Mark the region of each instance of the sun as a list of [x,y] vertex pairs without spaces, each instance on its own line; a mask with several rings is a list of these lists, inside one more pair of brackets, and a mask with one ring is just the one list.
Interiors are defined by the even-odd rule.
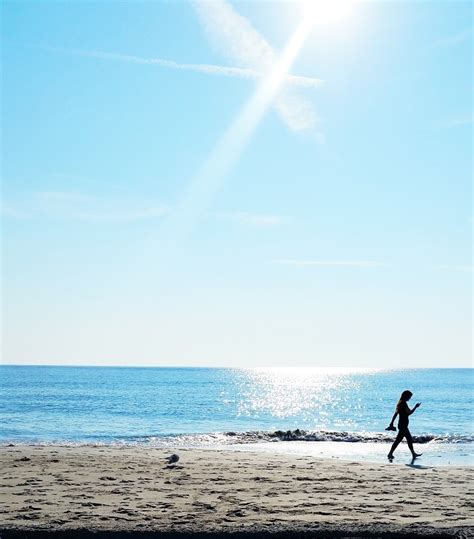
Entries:
[[312,20],[313,24],[328,24],[336,22],[348,16],[351,10],[352,4],[351,0],[302,0],[301,4],[304,17]]

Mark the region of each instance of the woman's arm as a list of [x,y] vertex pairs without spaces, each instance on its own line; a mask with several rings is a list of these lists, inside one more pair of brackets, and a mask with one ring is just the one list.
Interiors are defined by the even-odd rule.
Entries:
[[393,426],[395,420],[398,414],[398,410],[396,410],[393,416],[389,426]]
[[407,405],[408,411],[408,415],[410,415],[414,413],[419,406],[421,406],[421,403],[416,403],[414,407],[410,411],[410,409]]

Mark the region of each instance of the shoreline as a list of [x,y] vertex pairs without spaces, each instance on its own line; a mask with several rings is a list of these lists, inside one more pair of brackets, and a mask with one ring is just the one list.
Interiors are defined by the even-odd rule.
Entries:
[[[362,442],[318,440],[313,441],[296,439],[291,441],[287,440],[259,441],[259,440],[231,442],[222,438],[219,433],[192,435],[178,435],[174,437],[155,437],[152,441],[140,442],[116,439],[112,442],[97,440],[60,441],[56,442],[42,441],[8,441],[0,442],[0,450],[13,447],[22,448],[55,448],[59,447],[70,448],[98,448],[176,451],[190,450],[209,451],[225,451],[237,453],[263,453],[268,455],[299,456],[340,461],[383,464],[387,463],[387,456],[392,440]],[[405,440],[399,447],[392,465],[398,465],[430,467],[443,467],[474,466],[474,442],[441,442],[434,440],[427,442],[415,442],[415,446],[423,456],[413,463]]]
[[[128,447],[13,446],[0,448],[0,458],[3,474],[0,490],[3,502],[1,537],[15,539],[26,537],[40,539],[44,537],[114,539],[136,535],[172,539],[183,536],[192,538],[245,537],[354,537],[392,538],[425,537],[467,537],[474,532],[472,510],[474,467],[413,467],[323,459],[294,455],[190,449],[163,449]],[[172,452],[180,453],[177,465],[168,465],[164,458]]]

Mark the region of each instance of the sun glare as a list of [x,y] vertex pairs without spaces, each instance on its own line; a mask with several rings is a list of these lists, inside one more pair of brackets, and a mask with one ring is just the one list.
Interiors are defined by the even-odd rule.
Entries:
[[349,0],[304,0],[302,3],[303,14],[305,18],[311,19],[313,24],[327,24],[339,21],[347,16],[351,12],[352,2]]

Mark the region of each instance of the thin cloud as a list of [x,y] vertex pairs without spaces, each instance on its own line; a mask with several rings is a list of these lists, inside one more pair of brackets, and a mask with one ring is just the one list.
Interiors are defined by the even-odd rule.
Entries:
[[452,117],[442,123],[442,127],[447,128],[453,128],[465,125],[469,125],[473,123],[473,114],[470,112],[465,114],[457,116]]
[[129,222],[162,217],[168,213],[168,208],[160,203],[152,203],[148,200],[141,200],[117,199],[93,196],[77,192],[61,191],[40,191],[21,196],[6,202],[2,206],[2,215],[7,218],[22,219],[43,219],[48,218],[71,221],[76,221],[114,223]]
[[461,271],[465,271],[472,272],[474,267],[473,265],[465,264],[454,265],[450,264],[452,265],[439,265],[438,267],[439,269],[448,270]]
[[[275,64],[277,56],[271,46],[246,18],[237,13],[231,5],[225,0],[217,0],[212,2],[201,0],[193,0],[192,4],[197,14],[201,25],[210,41],[221,54],[240,67],[265,73],[269,72]],[[306,99],[290,90],[287,85],[275,98],[273,105],[284,123],[293,131],[307,130],[313,128],[317,121],[317,117],[313,110],[312,104]]]
[[439,46],[444,47],[454,46],[469,40],[472,36],[472,28],[467,28],[459,32],[442,38],[438,40],[434,43],[435,46]]
[[[188,71],[212,75],[230,77],[248,80],[258,80],[264,77],[266,73],[258,70],[246,68],[224,66],[209,64],[198,64],[178,63],[174,61],[160,58],[147,58],[101,51],[74,49],[64,49],[51,47],[47,47],[48,50],[59,52],[63,52],[80,56],[130,63],[157,66],[175,70]],[[322,79],[288,74],[285,78],[284,83],[292,86],[296,86],[306,88],[315,88],[320,87],[323,82]]]
[[279,216],[264,214],[259,214],[244,212],[219,212],[215,216],[221,220],[225,220],[235,222],[246,225],[251,225],[265,227],[270,227],[279,225],[285,222],[285,218]]
[[150,206],[136,209],[124,209],[115,211],[93,212],[95,211],[78,212],[71,214],[70,218],[77,220],[93,222],[118,222],[129,222],[154,219],[164,217],[168,212],[168,210],[162,206]]
[[37,200],[43,201],[47,203],[58,202],[70,202],[89,201],[93,199],[93,197],[74,191],[39,191],[31,194],[31,197]]
[[273,261],[274,263],[293,266],[306,267],[310,266],[321,267],[327,266],[332,267],[380,267],[384,265],[379,261],[357,260],[314,260],[292,259],[278,259]]
[[1,209],[1,216],[6,219],[10,218],[15,219],[27,219],[31,216],[24,211],[2,200]]

